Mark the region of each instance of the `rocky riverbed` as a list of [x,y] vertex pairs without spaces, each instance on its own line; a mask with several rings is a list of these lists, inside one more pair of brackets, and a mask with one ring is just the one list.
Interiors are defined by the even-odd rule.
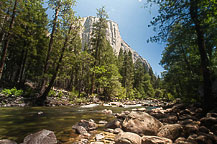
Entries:
[[[210,144],[217,144],[217,113],[212,112],[208,113],[204,117],[201,113],[203,109],[198,105],[193,104],[189,105],[178,103],[171,104],[165,105],[164,103],[156,102],[157,107],[148,110],[143,106],[129,110],[125,110],[119,113],[114,113],[109,109],[105,109],[101,111],[107,115],[112,115],[116,118],[110,121],[100,121],[96,122],[91,119],[83,119],[78,122],[72,126],[71,131],[79,135],[75,138],[72,138],[67,141],[63,142],[59,141],[56,137],[54,132],[47,130],[42,130],[33,134],[26,136],[23,141],[23,144],[35,143],[40,144],[46,144],[63,143],[67,144],[71,143],[78,144],[144,144]],[[5,140],[0,140],[0,144],[15,144],[16,142],[3,139]],[[117,102],[113,102],[108,105],[114,105],[123,107],[124,104]],[[147,106],[148,104],[142,104]],[[158,106],[162,105],[162,107]]]
[[[160,107],[161,108],[152,109],[151,111],[147,111],[144,109],[134,109],[131,111],[124,111],[121,113],[115,115],[116,119],[107,123],[104,132],[100,132],[99,134],[92,138],[84,137],[78,142],[79,144],[84,143],[85,139],[86,138],[86,143],[99,144],[107,143],[122,144],[185,144],[217,144],[217,113],[208,113],[204,118],[201,114],[202,110],[199,106],[193,105],[178,104],[174,104],[164,108]],[[83,127],[83,124],[79,123],[77,124]],[[82,135],[86,133],[79,132]],[[85,124],[84,127],[87,131],[89,130],[85,128]]]

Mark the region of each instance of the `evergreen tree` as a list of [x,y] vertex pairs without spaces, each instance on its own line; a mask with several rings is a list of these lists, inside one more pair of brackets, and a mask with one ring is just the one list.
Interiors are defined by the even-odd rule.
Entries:
[[[11,32],[14,24],[16,13],[18,2],[18,0],[15,0],[13,6],[13,10],[11,15],[10,16],[10,20],[8,30],[6,33],[4,31],[2,34],[3,35],[5,33],[5,35],[2,47],[1,55],[0,64],[0,80],[1,80],[3,72],[4,67],[7,54],[7,52],[9,44],[11,37]],[[4,2],[5,1],[1,2],[4,3]]]
[[[106,33],[107,23],[106,18],[107,20],[108,16],[106,12],[104,7],[97,9],[97,16],[98,20],[93,26],[93,31],[92,35],[91,42],[92,53],[95,59],[95,61],[93,67],[95,70],[95,67],[98,67],[101,63],[102,53],[103,50],[106,46]],[[95,80],[96,78],[95,71],[94,69],[93,71],[91,81],[91,93],[93,93],[95,89]]]
[[[200,63],[201,75],[203,79],[203,104],[205,112],[206,112],[214,107],[213,102],[214,101],[212,91],[212,83],[211,78],[212,74],[211,67],[211,58],[209,60],[210,48],[212,52],[216,47],[209,47],[207,43],[211,43],[206,38],[211,34],[207,33],[209,29],[213,27],[213,23],[216,24],[216,1],[212,0],[208,1],[208,0],[199,1],[195,0],[183,1],[172,1],[174,0],[160,1],[150,0],[148,1],[156,2],[160,7],[158,16],[154,18],[152,25],[159,26],[159,31],[158,36],[153,37],[151,40],[166,40],[176,31],[173,31],[173,27],[177,25],[181,25],[183,29],[188,28],[193,31],[193,33],[185,33],[184,36],[186,36],[189,34],[193,37],[194,36],[195,41],[193,41],[198,51],[198,55],[200,59]],[[189,39],[189,43],[190,41],[193,39]]]
[[134,76],[134,66],[133,62],[132,53],[131,51],[125,51],[124,54],[124,61],[122,71],[123,71],[122,78],[123,76],[122,83],[123,87],[127,88],[126,89],[126,95],[128,98],[132,97],[133,84]]
[[[74,30],[73,27],[74,29],[75,20],[74,13],[71,7],[75,4],[75,1],[71,0],[69,0],[64,1],[56,1],[51,3],[54,4],[55,8],[55,18],[54,18],[52,31],[56,28],[55,26],[57,21],[57,18],[60,11],[62,23],[59,23],[62,25],[59,25],[60,29],[61,31],[62,29],[64,39],[60,53],[59,58],[56,63],[56,68],[55,68],[50,81],[47,88],[45,90],[38,100],[39,104],[43,104],[45,101],[50,90],[54,83],[58,73],[60,66],[62,62],[65,51],[68,46],[69,40],[74,31],[76,36],[77,34],[80,29],[79,30],[76,26]],[[51,36],[48,48],[47,59],[46,57],[44,72],[46,72],[48,67],[47,63],[49,59],[50,51],[52,47],[53,43],[53,36],[51,32]],[[43,84],[42,86],[42,91],[43,89]]]

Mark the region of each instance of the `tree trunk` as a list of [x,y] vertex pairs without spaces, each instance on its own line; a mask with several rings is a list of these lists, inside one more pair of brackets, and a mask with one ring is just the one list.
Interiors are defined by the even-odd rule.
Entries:
[[9,10],[8,8],[7,15],[5,15],[2,25],[2,29],[0,35],[0,42],[1,44],[3,40],[5,35],[5,29],[4,29],[7,21],[8,21]]
[[[51,32],[49,44],[48,48],[47,55],[44,67],[43,74],[46,74],[48,69],[49,65],[50,54],[52,49],[54,38],[54,34],[56,30],[57,20],[59,15],[60,9],[60,5],[58,5],[55,10],[55,16],[53,22],[52,32]],[[45,88],[46,83],[46,79],[44,76],[42,82],[41,86],[41,90],[40,93],[43,93]]]
[[28,53],[28,48],[25,52],[24,59],[22,65],[20,76],[20,80],[19,78],[20,84],[21,84],[25,82],[24,80],[23,82],[23,77],[25,69],[25,67],[27,59]]
[[62,61],[64,55],[65,49],[66,49],[69,37],[70,34],[72,29],[72,24],[71,24],[69,29],[68,31],[68,35],[66,36],[64,44],[62,48],[61,54],[58,61],[55,72],[54,73],[51,79],[51,81],[50,81],[48,86],[43,93],[39,99],[39,104],[45,105],[44,104],[45,100],[46,102],[47,96],[48,94],[53,85],[58,73],[60,65]]
[[23,48],[21,56],[18,63],[18,67],[15,78],[14,82],[17,83],[19,80],[20,75],[21,71],[21,69],[24,57],[24,54],[25,52]]
[[1,80],[3,72],[5,62],[7,53],[7,51],[9,44],[10,40],[11,30],[13,27],[14,22],[15,18],[16,11],[17,7],[18,0],[15,0],[14,6],[13,8],[13,12],[12,14],[10,23],[8,32],[5,38],[5,42],[4,43],[2,52],[1,56],[0,67],[0,80]]
[[190,11],[191,17],[195,25],[195,28],[197,36],[197,43],[200,55],[201,62],[201,66],[203,78],[203,102],[204,112],[207,112],[213,108],[214,104],[212,93],[212,87],[211,76],[209,68],[209,61],[206,50],[204,35],[203,31],[201,27],[201,22],[199,21],[198,14],[198,10],[199,10],[197,5],[197,1],[195,0],[191,0]]

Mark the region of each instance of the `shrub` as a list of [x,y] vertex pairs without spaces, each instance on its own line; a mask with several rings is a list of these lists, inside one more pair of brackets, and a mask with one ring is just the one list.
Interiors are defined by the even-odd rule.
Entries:
[[13,96],[11,95],[17,96],[21,96],[23,94],[23,90],[17,90],[15,86],[14,88],[10,89],[4,89],[0,92],[3,94],[7,96]]
[[56,91],[54,90],[50,90],[48,96],[49,97],[55,96],[56,95]]

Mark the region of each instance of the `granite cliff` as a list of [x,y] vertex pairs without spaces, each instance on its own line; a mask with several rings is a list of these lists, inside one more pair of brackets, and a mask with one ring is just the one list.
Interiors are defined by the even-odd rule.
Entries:
[[[146,59],[142,58],[139,54],[128,45],[121,37],[119,29],[118,24],[108,19],[107,24],[108,25],[106,35],[107,39],[112,47],[113,47],[114,51],[115,54],[118,55],[121,48],[125,51],[131,51],[133,56],[133,59],[134,63],[137,59],[141,59],[148,69],[152,68],[151,67],[149,63],[148,63]],[[81,19],[81,24],[83,27],[81,33],[82,43],[83,48],[86,42],[87,43],[88,43],[91,37],[92,29],[93,25],[98,19],[97,17],[89,16],[90,17],[85,17]]]

